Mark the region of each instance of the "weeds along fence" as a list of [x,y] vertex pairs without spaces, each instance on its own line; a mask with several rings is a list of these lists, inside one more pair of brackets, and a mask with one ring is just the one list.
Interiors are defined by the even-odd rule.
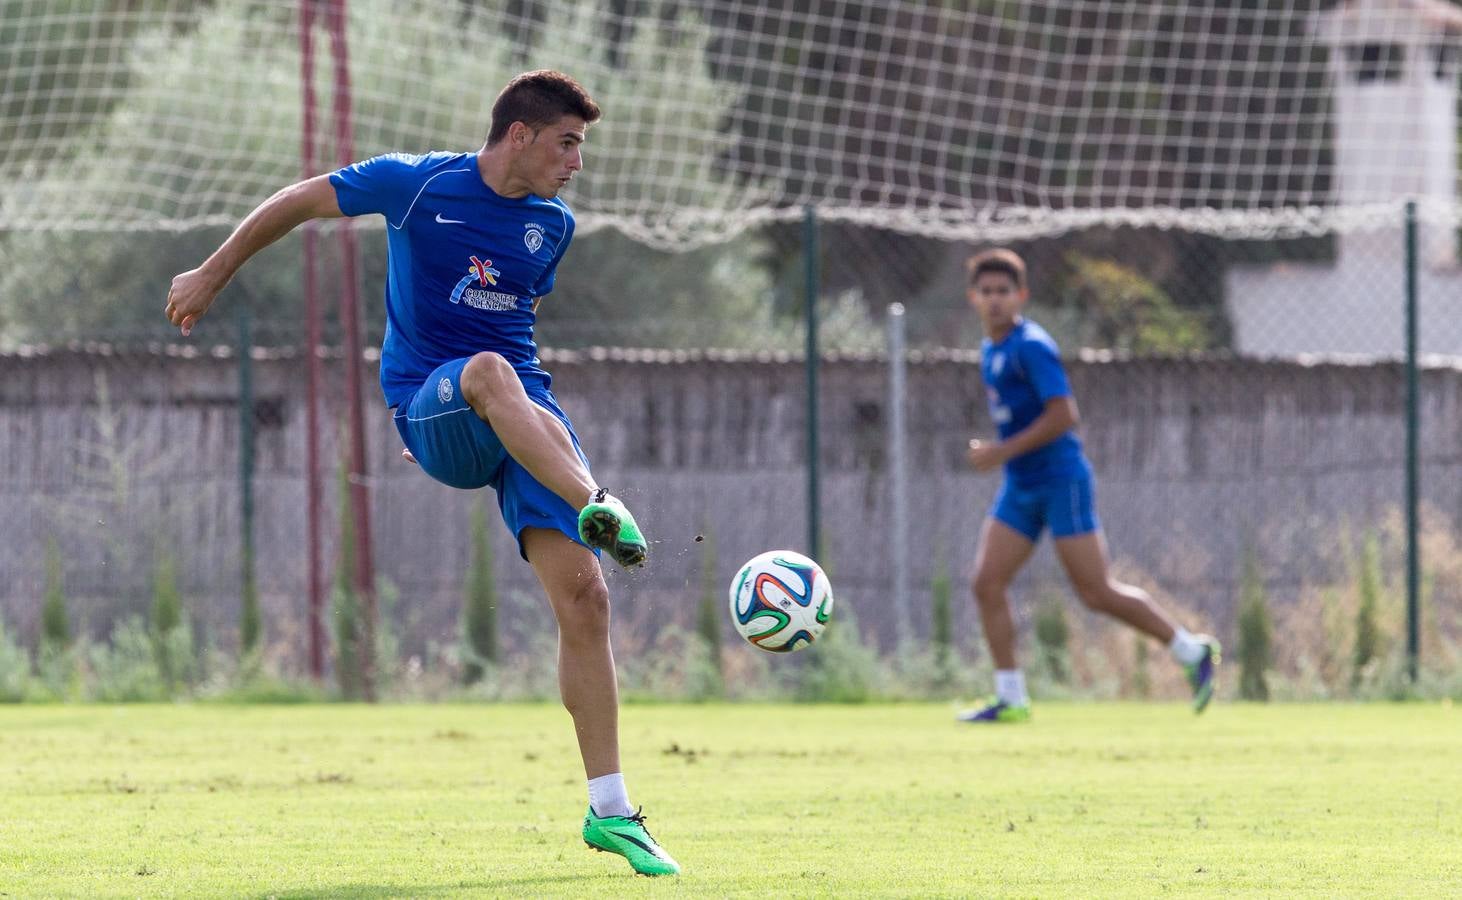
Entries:
[[[161,345],[142,352],[81,345],[0,356],[0,612],[27,642],[39,630],[48,542],[58,547],[62,580],[79,631],[103,638],[121,616],[147,613],[160,560],[174,567],[179,591],[197,626],[223,647],[236,646],[243,589],[241,451],[252,450],[257,584],[266,647],[290,671],[305,671],[306,533],[303,361],[293,352],[254,351],[249,428],[240,417],[238,354]],[[1119,572],[1228,638],[1233,636],[1246,559],[1251,559],[1279,622],[1315,607],[1319,591],[1354,582],[1356,561],[1367,539],[1391,562],[1402,552],[1404,366],[1397,362],[1267,361],[1222,357],[1128,359],[1087,352],[1068,363],[1085,418],[1082,435],[1098,474],[1098,506]],[[668,627],[691,629],[708,584],[718,592],[740,561],[767,548],[802,545],[806,532],[803,361],[789,354],[587,350],[546,354],[545,362],[600,480],[630,502],[654,543],[648,570],[610,574],[619,639],[645,646]],[[999,480],[969,471],[962,452],[970,435],[991,432],[975,353],[929,351],[909,355],[907,416],[910,609],[914,636],[928,640],[931,585],[951,576],[956,643],[974,644],[976,623],[965,589],[978,526]],[[889,652],[899,631],[888,539],[887,358],[871,354],[830,354],[822,363],[821,403],[824,557],[841,605],[854,612],[863,640]],[[458,643],[474,505],[494,503],[492,492],[459,492],[437,484],[398,457],[400,445],[385,409],[368,413],[374,547],[379,577],[390,586],[382,614],[403,655]],[[1428,573],[1454,564],[1462,514],[1462,367],[1437,365],[1421,371],[1423,522],[1434,545]],[[490,524],[503,645],[522,647],[553,631],[530,570],[501,524]],[[1022,627],[1029,629],[1044,597],[1067,593],[1053,557],[1043,549],[1017,586]],[[339,562],[340,505],[334,489],[326,495],[326,569]],[[1459,580],[1431,577],[1429,609],[1462,609]],[[320,458],[340,460],[338,403]],[[1385,569],[1387,591],[1399,592],[1399,568]],[[332,384],[342,377],[339,356],[329,360]],[[366,360],[361,377],[374,381],[374,362]]]

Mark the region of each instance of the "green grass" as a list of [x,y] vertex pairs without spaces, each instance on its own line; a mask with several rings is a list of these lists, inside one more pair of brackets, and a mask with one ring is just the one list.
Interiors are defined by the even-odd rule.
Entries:
[[0,708],[0,893],[10,896],[392,897],[653,894],[729,895],[1114,896],[1186,894],[1457,895],[1462,888],[1462,710],[1446,705],[1218,706],[1199,719],[1177,705],[1044,705],[1029,726],[957,726],[946,706],[630,706],[621,722],[630,795],[650,813],[648,825],[686,870],[679,880],[634,879],[621,859],[588,851],[577,836],[586,796],[566,713],[551,706],[29,706]]

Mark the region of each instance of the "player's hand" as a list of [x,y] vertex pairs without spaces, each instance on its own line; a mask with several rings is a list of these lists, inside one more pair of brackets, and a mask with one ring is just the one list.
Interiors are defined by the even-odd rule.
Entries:
[[171,284],[164,313],[172,325],[179,327],[183,336],[189,336],[194,324],[210,307],[224,286],[201,267],[175,276]]
[[1006,461],[1004,451],[1000,444],[984,442],[978,439],[971,439],[968,446],[967,457],[969,464],[979,472],[985,472],[997,468]]
[[413,464],[418,464],[418,462],[412,453],[407,449],[402,449],[401,454],[402,458],[406,461]]

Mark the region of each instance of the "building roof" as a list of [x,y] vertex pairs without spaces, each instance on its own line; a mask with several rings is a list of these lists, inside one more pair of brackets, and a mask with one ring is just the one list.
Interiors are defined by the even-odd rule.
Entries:
[[1335,38],[1372,39],[1424,38],[1437,36],[1439,32],[1453,36],[1462,35],[1462,6],[1448,0],[1346,0],[1331,9],[1319,14],[1323,31]]

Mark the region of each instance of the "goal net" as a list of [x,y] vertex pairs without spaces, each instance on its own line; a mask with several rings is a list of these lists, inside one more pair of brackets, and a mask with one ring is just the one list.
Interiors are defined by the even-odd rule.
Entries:
[[[1234,237],[1316,235],[1395,218],[1401,202],[1415,199],[1429,220],[1455,222],[1457,62],[1462,9],[1444,0],[1393,0],[1147,3],[1141,0],[928,2],[741,0],[352,0],[344,3],[356,158],[394,150],[473,149],[482,142],[495,89],[525,67],[557,67],[575,74],[602,103],[606,114],[586,145],[587,167],[572,199],[585,231],[609,225],[656,247],[684,248],[711,243],[815,204],[821,218],[946,239],[1031,237],[1096,224],[1156,225]],[[302,68],[299,0],[133,0],[0,0],[0,230],[178,230],[233,223],[272,191],[301,175]],[[322,142],[314,170],[330,169],[331,44],[324,25],[332,0],[316,0],[314,89],[321,102]]]

